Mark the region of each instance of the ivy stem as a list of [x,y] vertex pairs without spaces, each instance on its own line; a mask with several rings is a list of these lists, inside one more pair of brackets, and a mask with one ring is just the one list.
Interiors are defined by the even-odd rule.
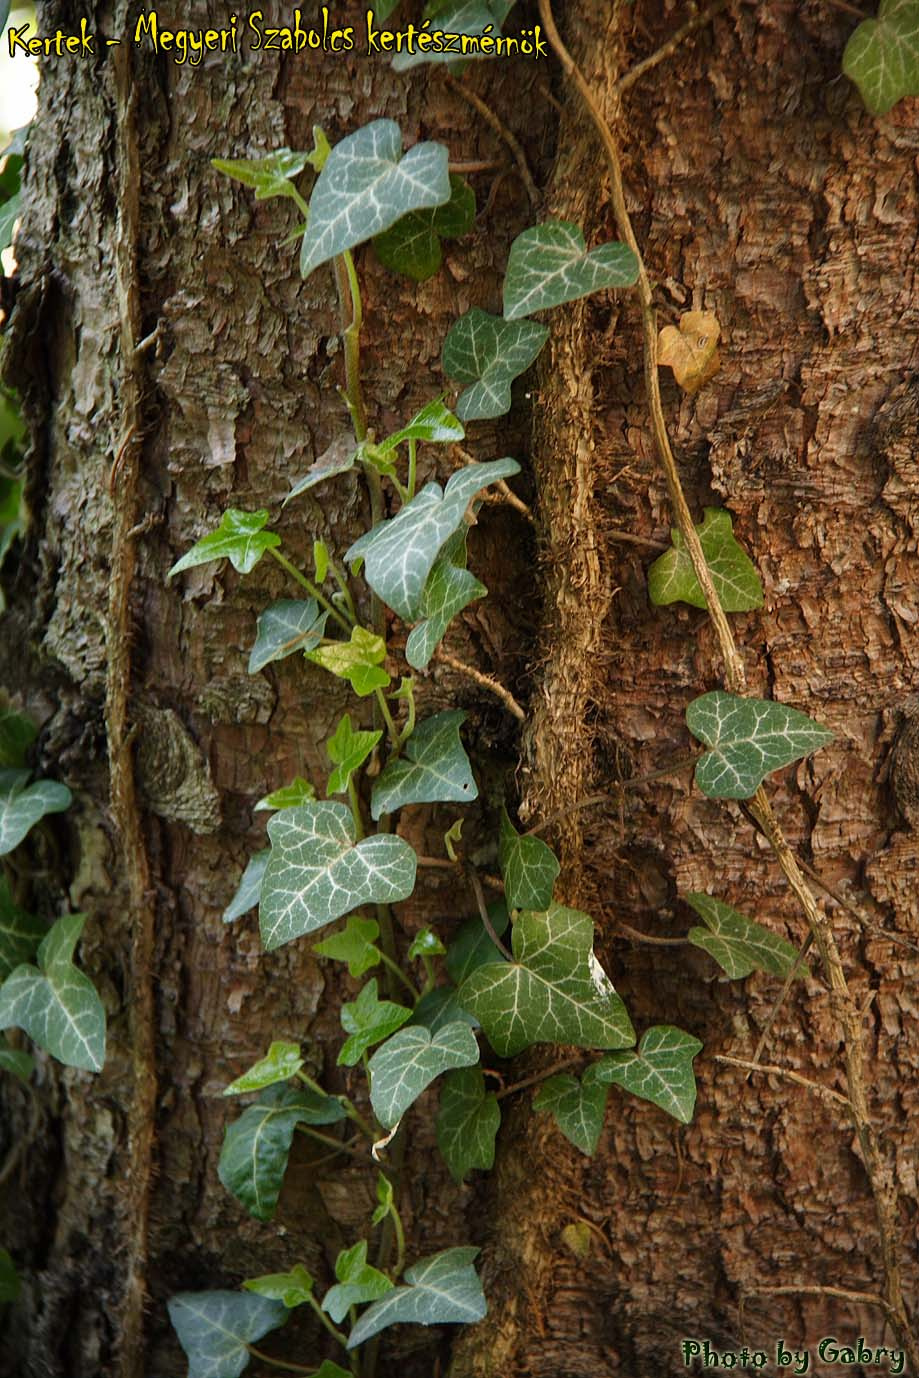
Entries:
[[362,391],[360,367],[360,333],[363,322],[362,298],[353,258],[349,251],[335,257],[334,265],[339,301],[345,364],[345,394],[357,444],[362,445],[367,436],[366,412]]
[[[377,1134],[367,1121],[360,1115],[350,1098],[345,1095],[336,1096],[347,1116],[372,1140],[376,1140]],[[329,1099],[329,1093],[325,1090],[312,1078],[300,1069],[295,1075],[311,1090],[324,1099]]]
[[304,575],[276,548],[269,548],[269,553],[283,569],[323,607],[329,614],[350,636],[353,624],[330,602],[316,585]]
[[[357,1138],[348,1143],[337,1140],[332,1135],[326,1135],[300,1122],[296,1127],[303,1135],[330,1147],[334,1150],[332,1154],[328,1155],[329,1159],[333,1158],[341,1154],[363,1159],[365,1155],[354,1145],[358,1142]],[[310,1163],[311,1168],[317,1166],[317,1159]],[[327,1161],[324,1156],[320,1161]]]
[[394,1196],[389,1208],[389,1214],[392,1221],[396,1239],[396,1257],[391,1272],[392,1281],[397,1282],[404,1268],[406,1251],[405,1236],[400,1214],[395,1204]]
[[356,609],[347,579],[334,561],[329,560],[329,570],[342,593],[348,613],[353,623],[357,625],[358,619]]
[[382,690],[378,687],[375,692],[377,702],[387,729],[388,734],[393,747],[387,763],[395,758],[400,752],[402,743],[399,730],[393,718]]
[[409,457],[408,466],[408,476],[406,489],[408,502],[412,500],[415,494],[417,474],[417,441],[412,437],[408,442]]
[[[583,1055],[576,1055],[557,1062],[546,1068],[496,1092],[496,1099],[500,1100],[518,1092],[548,1079],[559,1072],[579,1064],[583,1059]],[[486,1075],[496,1076],[499,1074],[486,1072]]]
[[347,1349],[347,1337],[333,1323],[316,1298],[311,1294],[308,1299],[309,1304],[328,1333],[333,1336],[343,1349]]
[[474,894],[482,923],[491,940],[511,963],[515,960],[513,955],[501,940],[494,928],[487,910],[483,888],[477,873],[470,865],[466,872],[469,882]]
[[303,1375],[307,1375],[311,1378],[320,1371],[315,1368],[309,1368],[297,1364],[291,1361],[275,1359],[249,1343],[245,1347],[251,1356],[274,1368]]
[[521,722],[526,722],[526,714],[511,692],[492,677],[438,648],[435,654],[435,659],[469,678],[498,697],[517,720]]
[[715,16],[728,6],[731,0],[717,0],[712,4],[695,15],[680,28],[676,30],[666,42],[654,52],[631,67],[615,85],[614,89],[615,95],[620,96],[641,78],[646,72],[671,55],[682,42],[697,30],[708,25]]
[[411,994],[416,1003],[421,997],[420,993],[414,984],[404,972],[397,962],[392,960],[382,949],[380,954],[385,965],[392,972]]

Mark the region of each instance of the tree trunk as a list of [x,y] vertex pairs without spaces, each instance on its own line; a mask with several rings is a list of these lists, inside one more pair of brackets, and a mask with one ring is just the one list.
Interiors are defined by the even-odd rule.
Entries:
[[[231,928],[220,921],[247,858],[265,843],[254,801],[299,774],[325,782],[324,742],[352,700],[310,665],[246,674],[256,615],[282,586],[264,563],[247,579],[213,564],[167,583],[167,569],[228,507],[267,508],[293,559],[322,537],[340,554],[368,522],[363,490],[350,474],[281,509],[292,482],[343,432],[339,324],[330,272],[299,278],[290,202],[261,201],[213,171],[209,161],[310,146],[316,122],[334,141],[382,114],[400,123],[406,143],[438,138],[457,162],[484,161],[475,234],[446,248],[445,269],[420,288],[389,274],[363,250],[365,388],[381,435],[442,387],[438,358],[449,323],[473,305],[497,311],[509,242],[543,213],[582,224],[589,245],[617,237],[599,142],[555,62],[479,64],[463,78],[518,138],[547,203],[533,208],[503,139],[434,67],[399,76],[382,59],[213,53],[197,67],[128,43],[97,62],[46,61],[30,152],[8,368],[30,425],[29,527],[3,627],[5,685],[42,724],[38,765],[73,788],[78,800],[34,857],[44,901],[90,914],[80,953],[109,1010],[109,1056],[98,1078],[41,1061],[34,1098],[5,1086],[4,1132],[29,1144],[3,1186],[6,1243],[27,1281],[9,1316],[1,1375],[177,1374],[184,1364],[164,1307],[172,1292],[225,1286],[302,1261],[323,1281],[372,1208],[375,1171],[320,1163],[297,1144],[275,1222],[259,1224],[219,1184],[216,1168],[228,1112],[222,1088],[279,1037],[304,1042],[311,1070],[356,1095],[361,1080],[335,1068],[339,1002],[355,989],[300,942],[263,955],[252,916]],[[719,649],[703,612],[648,605],[646,571],[672,522],[645,412],[638,313],[632,294],[601,294],[553,313],[530,420],[522,390],[510,422],[476,424],[466,444],[478,459],[531,452],[542,592],[536,600],[528,523],[506,506],[485,509],[471,564],[491,592],[451,632],[450,649],[532,700],[522,746],[498,701],[442,667],[422,681],[423,709],[465,706],[485,804],[467,820],[463,844],[486,843],[522,752],[523,807],[532,819],[567,810],[551,835],[565,863],[558,893],[596,919],[598,952],[639,1028],[672,1022],[702,1039],[696,1119],[684,1130],[655,1107],[615,1091],[597,1156],[582,1158],[522,1093],[508,1103],[495,1174],[457,1189],[434,1153],[432,1116],[420,1116],[403,1171],[412,1256],[468,1241],[482,1244],[489,1316],[475,1329],[389,1332],[379,1374],[575,1378],[682,1373],[681,1339],[707,1336],[719,1349],[807,1347],[829,1333],[892,1343],[881,1313],[822,1296],[762,1297],[756,1288],[780,1283],[880,1291],[876,1216],[846,1116],[802,1086],[716,1063],[718,1053],[749,1059],[780,992],[774,977],[729,983],[696,948],[640,945],[619,927],[681,938],[696,921],[679,896],[706,890],[800,944],[807,929],[774,859],[738,806],[705,801],[678,763],[694,747],[683,720],[688,701],[722,682]],[[915,1230],[917,1185],[907,1115],[918,1055],[911,1034],[916,844],[882,777],[898,715],[917,686],[914,343],[915,101],[875,121],[838,71],[853,17],[816,1],[729,5],[615,102],[614,81],[683,22],[682,5],[578,0],[556,16],[624,150],[627,196],[664,325],[692,307],[716,311],[724,331],[721,372],[693,399],[664,377],[664,404],[691,508],[726,506],[765,583],[765,609],[733,618],[752,694],[792,704],[833,728],[832,746],[766,783],[787,838],[836,894],[820,892],[865,1016],[872,1111],[898,1167],[904,1246]],[[845,1093],[839,1032],[816,961],[777,1015],[763,1058]],[[475,912],[473,896],[428,878],[398,913],[404,935]],[[329,1352],[315,1322],[298,1314],[271,1351],[303,1363]],[[158,11],[161,26],[221,27],[227,12],[196,0],[190,10]],[[672,764],[673,774],[578,812],[577,800]],[[590,1225],[591,1255],[576,1259],[561,1232],[577,1221]],[[88,26],[100,35],[134,29],[98,3]],[[46,4],[38,31],[72,24],[64,6]],[[443,809],[414,828],[442,834],[453,816]],[[334,20],[362,25],[365,8],[342,4]],[[540,1049],[509,1080],[559,1055]],[[270,2],[264,24],[292,21]]]

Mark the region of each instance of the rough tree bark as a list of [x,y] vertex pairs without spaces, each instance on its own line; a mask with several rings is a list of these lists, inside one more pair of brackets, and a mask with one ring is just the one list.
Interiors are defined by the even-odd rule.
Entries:
[[[3,1190],[7,1243],[27,1276],[23,1300],[9,1312],[0,1374],[180,1373],[163,1301],[174,1290],[225,1285],[302,1260],[321,1276],[367,1214],[374,1174],[319,1166],[298,1146],[275,1224],[252,1221],[216,1180],[228,1082],[278,1035],[310,1040],[317,1070],[338,1036],[333,997],[348,987],[298,943],[264,957],[251,920],[227,930],[219,916],[262,833],[252,802],[297,773],[324,779],[322,743],[347,703],[318,671],[245,674],[255,614],[280,587],[269,569],[245,579],[210,565],[167,587],[165,570],[227,506],[268,507],[294,552],[321,535],[341,550],[367,519],[360,487],[344,477],[278,516],[290,483],[340,433],[338,323],[329,275],[299,280],[293,250],[279,247],[296,222],[286,203],[259,203],[212,172],[208,160],[309,145],[314,122],[336,139],[380,114],[397,119],[407,139],[441,138],[455,160],[507,163],[476,177],[481,218],[432,282],[415,290],[365,256],[367,390],[379,429],[404,418],[440,384],[438,354],[448,323],[473,304],[496,310],[507,245],[536,216],[503,142],[434,70],[401,77],[365,57],[211,56],[198,68],[138,50],[92,62],[47,62],[30,150],[8,368],[30,421],[29,529],[3,625],[3,683],[43,724],[38,765],[74,787],[79,802],[36,853],[40,898],[90,913],[81,952],[109,1007],[109,1061],[97,1079],[42,1064],[34,1103],[4,1087],[4,1141],[29,1140]],[[717,311],[726,336],[721,373],[691,402],[666,385],[665,400],[691,505],[726,504],[767,589],[765,610],[735,619],[752,691],[807,710],[836,730],[835,745],[769,787],[795,850],[868,916],[870,929],[827,898],[856,991],[868,998],[873,1108],[898,1157],[905,1243],[915,1234],[917,1184],[908,1124],[919,1050],[911,1025],[915,952],[883,934],[915,935],[915,838],[882,783],[892,732],[917,679],[915,298],[916,103],[874,122],[838,71],[852,17],[816,0],[732,4],[615,104],[614,81],[679,25],[683,5],[576,0],[556,16],[625,147],[627,193],[665,321],[692,305]],[[597,917],[598,950],[639,1026],[668,1020],[703,1039],[697,1119],[684,1131],[650,1105],[615,1097],[596,1159],[582,1159],[520,1095],[506,1117],[495,1175],[457,1190],[421,1135],[405,1166],[413,1251],[481,1241],[490,1317],[468,1334],[398,1333],[384,1346],[380,1374],[568,1378],[679,1373],[682,1336],[767,1346],[781,1334],[799,1346],[831,1332],[884,1338],[882,1318],[821,1299],[757,1298],[755,1286],[782,1281],[878,1287],[874,1211],[849,1129],[806,1090],[718,1066],[713,1054],[750,1055],[778,992],[774,981],[725,982],[694,949],[644,946],[622,937],[618,919],[653,935],[683,934],[692,921],[678,894],[706,889],[799,941],[805,930],[773,860],[739,810],[706,802],[679,773],[557,825],[564,897]],[[522,801],[533,818],[686,755],[685,703],[719,681],[718,650],[702,613],[648,607],[645,573],[653,553],[618,537],[666,541],[670,515],[649,442],[635,302],[623,295],[558,311],[535,393],[533,443],[522,393],[511,424],[474,428],[474,454],[530,457],[540,529],[541,612],[533,588],[531,535],[518,513],[491,507],[474,534],[476,567],[493,594],[465,619],[460,653],[531,697]],[[582,222],[589,242],[614,237],[605,170],[592,130],[552,63],[480,67],[466,79],[522,141],[550,214]],[[772,1030],[768,1058],[843,1090],[838,1034],[819,979],[798,987]],[[490,807],[513,782],[515,724],[476,688],[437,671],[424,683],[425,707],[468,706]],[[471,912],[469,897],[429,881],[399,913],[404,932]],[[227,22],[220,5],[159,8],[162,25],[208,28]],[[566,1252],[560,1231],[577,1219],[591,1223],[595,1246],[585,1262]],[[312,1357],[318,1338],[307,1320],[286,1331],[277,1352]],[[124,15],[99,2],[89,18],[95,33],[123,32]],[[137,801],[110,788],[134,745]],[[118,720],[118,650],[128,646],[129,697]],[[158,337],[137,363],[124,346],[126,330]],[[40,31],[71,23],[65,5],[45,4]],[[335,18],[358,23],[364,8],[341,5]],[[266,24],[291,17],[266,3]]]

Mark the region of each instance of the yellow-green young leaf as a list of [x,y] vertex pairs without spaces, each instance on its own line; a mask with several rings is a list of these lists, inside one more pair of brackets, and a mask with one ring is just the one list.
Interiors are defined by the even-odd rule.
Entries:
[[352,978],[358,979],[382,960],[382,954],[374,944],[379,934],[379,927],[376,921],[356,915],[350,915],[343,930],[314,945],[314,951],[323,956],[348,963],[348,970]]
[[340,1324],[351,1307],[380,1299],[392,1289],[393,1283],[386,1275],[367,1263],[367,1241],[361,1240],[351,1248],[340,1252],[336,1261],[335,1272],[338,1282],[326,1292],[321,1309],[328,1313],[335,1324]]
[[270,854],[270,848],[265,848],[251,857],[243,873],[237,890],[222,916],[223,922],[228,923],[233,922],[259,903],[262,883]]
[[447,376],[470,386],[462,392],[456,405],[457,414],[462,421],[495,418],[509,411],[511,404],[511,382],[531,366],[548,339],[548,328],[532,321],[509,321],[474,308],[454,322],[447,336],[442,351],[442,366]]
[[76,914],[58,919],[38,946],[37,966],[19,965],[0,986],[0,1029],[18,1027],[56,1059],[69,1066],[94,1071],[101,1070],[105,1058],[106,1024],[104,1007],[90,979],[73,964],[73,954],[85,922],[86,915]]
[[592,1229],[585,1221],[575,1221],[564,1227],[561,1233],[562,1240],[566,1246],[579,1261],[584,1261],[590,1255],[592,1240]]
[[274,197],[295,197],[291,180],[300,174],[307,165],[310,155],[283,148],[259,158],[231,160],[212,159],[211,164],[215,169],[255,190],[257,199],[266,199]]
[[304,1265],[298,1264],[286,1273],[270,1274],[247,1280],[243,1284],[244,1290],[281,1302],[289,1310],[308,1302],[313,1292],[314,1280]]
[[347,1348],[352,1349],[391,1325],[398,1324],[430,1325],[452,1323],[472,1324],[485,1317],[487,1306],[480,1282],[472,1264],[479,1250],[469,1246],[452,1248],[415,1263],[404,1272],[404,1285],[395,1287],[363,1313],[349,1335]]
[[867,109],[875,115],[885,115],[902,97],[919,95],[919,0],[882,0],[876,18],[863,21],[851,35],[843,54],[843,71],[857,86]]
[[285,1323],[288,1311],[280,1301],[243,1292],[212,1291],[175,1294],[167,1302],[170,1320],[188,1360],[188,1378],[240,1378],[251,1357],[248,1346]]
[[350,641],[332,643],[308,652],[306,658],[321,666],[337,677],[348,680],[359,697],[366,697],[378,688],[385,688],[390,682],[389,674],[380,667],[386,655],[386,645],[382,638],[358,625],[352,628]]
[[51,780],[39,780],[29,785],[30,770],[2,769],[0,773],[0,856],[6,855],[22,842],[33,826],[48,814],[65,811],[73,800],[67,786]]
[[313,545],[314,575],[316,585],[321,586],[325,580],[328,572],[330,557],[328,548],[325,542],[320,540],[314,540]]
[[376,977],[372,978],[362,989],[356,1001],[342,1005],[340,1016],[342,1027],[350,1036],[340,1051],[337,1061],[338,1065],[353,1066],[359,1062],[366,1051],[375,1044],[387,1039],[412,1018],[412,1012],[409,1008],[387,1000],[378,1000]]
[[14,902],[7,876],[0,873],[0,982],[16,967],[32,958],[47,930],[45,922],[25,912]]
[[418,725],[406,745],[402,756],[389,762],[375,782],[371,794],[371,816],[375,820],[408,804],[440,802],[471,802],[477,798],[478,793],[469,761],[460,739],[459,730],[466,717],[463,710],[450,710],[433,716]]
[[294,1076],[304,1064],[299,1045],[280,1041],[272,1042],[266,1055],[255,1063],[244,1073],[224,1089],[224,1096],[244,1094],[260,1090],[274,1084],[288,1080]]
[[[739,612],[761,607],[764,601],[762,586],[755,567],[733,535],[731,514],[724,509],[704,508],[704,520],[696,528],[715,590],[725,612]],[[704,610],[707,604],[681,533],[674,528],[671,532],[673,547],[652,564],[648,576],[649,595],[652,603],[660,606],[682,601]]]
[[619,1052],[603,1057],[585,1072],[584,1081],[602,1085],[617,1084],[640,1098],[648,1100],[682,1123],[689,1123],[692,1118],[696,1096],[696,1086],[692,1062],[703,1046],[699,1040],[677,1028],[664,1025],[648,1029],[642,1037],[637,1052]]
[[518,835],[506,811],[502,806],[499,842],[499,862],[505,885],[506,902],[510,909],[547,910],[552,901],[553,886],[560,870],[559,862],[547,844],[535,836]]
[[321,611],[313,598],[305,600],[282,600],[269,606],[257,619],[257,636],[249,657],[248,672],[253,675],[270,663],[284,658],[298,651],[308,652],[317,646],[324,633],[328,614]]
[[510,247],[503,291],[504,318],[514,320],[531,315],[540,310],[554,307],[604,289],[621,288],[634,285],[638,276],[638,259],[626,244],[613,241],[588,251],[580,227],[567,221],[547,221],[522,231]]
[[438,1146],[455,1181],[461,1182],[472,1169],[490,1170],[494,1163],[496,1137],[500,1124],[500,1111],[495,1093],[486,1093],[484,1076],[480,1068],[473,1067],[450,1071],[444,1078],[436,1127]]
[[436,208],[413,212],[399,220],[388,230],[374,238],[374,247],[380,261],[386,268],[421,282],[433,276],[442,264],[441,240],[461,237],[470,231],[475,221],[476,204],[474,191],[459,176],[450,175],[451,194],[449,201]]
[[445,955],[446,949],[437,934],[431,928],[423,928],[414,938],[408,952],[409,959],[417,959]]
[[218,529],[198,541],[169,571],[169,578],[183,570],[227,557],[238,572],[244,574],[250,572],[268,549],[280,547],[281,539],[276,533],[265,530],[269,517],[266,509],[250,513],[231,508],[224,512]]
[[[795,968],[800,954],[792,944],[763,926],[747,918],[726,904],[706,894],[692,893],[684,896],[686,901],[704,921],[706,928],[692,928],[688,934],[689,941],[709,954],[732,979],[742,979],[758,968],[785,979]],[[810,974],[807,964],[802,961],[797,967],[796,974],[802,976]]]
[[383,1221],[390,1212],[394,1203],[394,1193],[392,1184],[383,1173],[379,1173],[376,1186],[376,1193],[378,1204],[373,1213],[371,1223],[374,1227]]
[[565,1073],[550,1077],[540,1086],[532,1104],[535,1110],[551,1113],[564,1136],[585,1155],[592,1156],[596,1150],[603,1124],[608,1089],[602,1084],[588,1081],[586,1077],[583,1082],[571,1074]]
[[[271,811],[298,806],[312,801],[317,797],[313,785],[302,777],[298,776],[289,784],[282,787],[259,800],[254,807],[254,811]],[[267,849],[265,855],[267,860]]]
[[803,713],[777,702],[741,697],[722,691],[712,691],[692,701],[686,711],[687,726],[694,736],[709,748],[698,760],[695,769],[695,782],[707,797],[745,799],[753,796],[765,776],[813,752],[832,740],[833,733]]
[[330,795],[346,792],[352,775],[365,761],[382,736],[382,731],[355,731],[352,727],[350,714],[346,714],[341,718],[334,734],[326,743],[326,750],[336,769],[331,773],[326,792]]
[[8,1303],[16,1300],[20,1291],[20,1279],[10,1255],[6,1249],[0,1248],[0,1303]]
[[34,1059],[27,1053],[11,1048],[5,1038],[0,1034],[0,1071],[8,1071],[24,1083],[28,1083],[34,1069]]
[[478,1044],[468,1024],[457,1021],[442,1028],[432,1035],[426,1028],[414,1025],[399,1030],[374,1054],[369,1063],[371,1104],[380,1123],[387,1129],[393,1128],[412,1104],[437,1077],[449,1069],[473,1065],[479,1060]]

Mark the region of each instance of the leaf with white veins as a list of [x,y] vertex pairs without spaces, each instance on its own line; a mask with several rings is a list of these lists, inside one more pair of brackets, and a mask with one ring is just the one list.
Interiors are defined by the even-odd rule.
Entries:
[[475,1246],[448,1249],[414,1264],[404,1272],[404,1285],[395,1287],[363,1313],[349,1334],[348,1349],[354,1348],[390,1325],[404,1323],[423,1325],[454,1323],[470,1324],[482,1319],[488,1310],[481,1284],[472,1264],[479,1251]]
[[509,253],[503,291],[504,316],[507,321],[531,315],[540,310],[557,306],[600,290],[633,286],[638,276],[638,261],[633,251],[625,244],[615,241],[587,250],[582,232],[577,225],[564,221],[547,221],[523,231],[512,243]]
[[709,748],[698,760],[695,769],[695,782],[707,797],[743,799],[752,797],[766,775],[816,751],[834,738],[831,731],[799,711],[777,702],[741,697],[722,691],[712,691],[692,701],[686,711],[687,726],[694,736]]
[[85,922],[86,915],[74,914],[57,920],[40,944],[37,956],[38,966],[19,965],[6,979],[0,989],[0,1029],[19,1027],[36,1043],[66,1065],[93,1071],[101,1071],[105,1056],[106,1024],[104,1007],[90,979],[73,964],[73,954]]
[[[687,936],[690,942],[710,955],[732,979],[743,979],[757,968],[786,979],[798,961],[799,953],[791,943],[763,926],[749,919],[723,902],[703,893],[691,893],[683,897],[704,921],[706,928],[692,928]],[[807,964],[801,961],[795,974],[803,977],[809,974]]]
[[444,1078],[436,1127],[438,1146],[455,1181],[461,1182],[472,1169],[491,1170],[494,1164],[495,1142],[501,1119],[497,1098],[494,1092],[486,1092],[484,1075],[478,1066],[450,1071]]
[[370,1059],[371,1103],[379,1121],[387,1129],[393,1128],[411,1105],[438,1076],[449,1069],[473,1065],[479,1060],[479,1049],[474,1035],[466,1023],[456,1022],[439,1029],[433,1036],[425,1027],[411,1025],[394,1034]]
[[389,762],[375,782],[372,790],[371,815],[374,820],[408,804],[438,802],[470,802],[479,796],[468,758],[460,740],[459,729],[467,715],[463,710],[450,710],[433,716],[418,725],[406,744],[403,756]]
[[676,1027],[664,1025],[650,1028],[643,1034],[637,1051],[619,1052],[607,1056],[592,1065],[585,1074],[584,1081],[605,1085],[615,1083],[639,1097],[648,1100],[682,1123],[689,1123],[692,1118],[696,1096],[696,1086],[692,1060],[702,1049],[702,1042]]

